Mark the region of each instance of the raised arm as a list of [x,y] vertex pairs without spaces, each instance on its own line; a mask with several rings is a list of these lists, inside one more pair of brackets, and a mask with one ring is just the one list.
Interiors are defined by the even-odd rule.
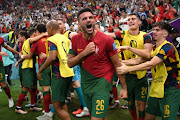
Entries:
[[113,38],[114,39],[116,39],[116,35],[113,33],[103,33]]
[[48,36],[48,33],[46,32],[44,33],[43,33],[33,38],[30,38],[29,43],[31,44],[37,41],[43,37]]
[[8,50],[16,54],[19,54],[19,52],[18,52],[9,46],[5,44],[1,45]]

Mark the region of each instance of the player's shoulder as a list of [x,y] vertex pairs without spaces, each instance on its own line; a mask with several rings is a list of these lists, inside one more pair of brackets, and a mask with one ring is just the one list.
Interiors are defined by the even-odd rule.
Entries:
[[161,49],[169,49],[173,50],[174,49],[173,44],[169,43],[167,43],[163,45]]
[[82,37],[82,32],[78,33],[77,34],[73,36],[71,40],[76,40]]
[[105,33],[98,31],[97,30],[96,37],[100,37],[101,39],[106,40],[112,39],[112,40],[114,39],[110,36],[105,34]]

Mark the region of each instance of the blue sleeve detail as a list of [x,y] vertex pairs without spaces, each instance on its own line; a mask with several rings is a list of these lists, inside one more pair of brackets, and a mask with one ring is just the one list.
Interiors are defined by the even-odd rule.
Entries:
[[113,46],[113,50],[116,50],[115,42],[111,45]]
[[49,41],[49,43],[50,51],[55,50],[57,50],[57,46],[53,43]]

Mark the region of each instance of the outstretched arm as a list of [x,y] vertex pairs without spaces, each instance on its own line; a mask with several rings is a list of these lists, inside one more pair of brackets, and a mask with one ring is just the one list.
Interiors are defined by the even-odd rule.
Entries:
[[143,58],[141,57],[137,57],[139,58],[135,58],[127,60],[122,60],[120,61],[126,65],[129,65],[130,66],[139,64],[144,62],[148,60],[148,59]]
[[140,64],[135,66],[130,66],[130,67],[123,65],[125,66],[119,67],[117,69],[118,74],[125,74],[129,72],[136,71],[146,70],[151,69],[160,63],[163,62],[163,59],[159,57],[156,56],[152,58],[151,61]]
[[21,53],[19,54],[20,58],[24,59],[28,59],[32,58],[34,54],[30,52],[30,53],[26,55],[22,55]]
[[41,33],[41,34],[33,38],[30,38],[29,43],[31,44],[37,41],[43,37],[48,36],[48,33],[46,31],[45,33]]
[[19,52],[18,52],[11,47],[5,44],[1,45],[8,50],[16,54],[19,54]]

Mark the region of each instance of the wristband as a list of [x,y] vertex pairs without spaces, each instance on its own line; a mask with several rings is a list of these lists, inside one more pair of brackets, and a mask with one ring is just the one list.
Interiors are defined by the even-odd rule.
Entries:
[[21,59],[24,59],[24,55],[21,55]]

